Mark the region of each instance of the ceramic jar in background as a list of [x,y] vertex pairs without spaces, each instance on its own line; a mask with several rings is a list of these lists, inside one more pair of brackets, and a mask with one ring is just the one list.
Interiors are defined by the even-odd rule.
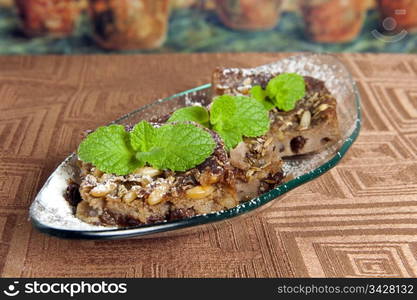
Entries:
[[216,11],[221,21],[228,27],[240,30],[266,30],[275,27],[278,22],[281,11],[281,8],[283,0],[216,0]]
[[352,41],[358,36],[362,28],[366,13],[365,1],[361,0],[300,0],[300,7],[305,23],[305,32],[311,40],[324,43],[340,43]]
[[13,4],[13,0],[0,0],[0,7],[12,7],[14,3]]
[[166,38],[168,24],[169,10],[169,0],[89,0],[89,11],[93,26],[93,34],[96,41],[100,46],[106,49],[120,50],[139,49],[149,49],[156,48],[162,45]]
[[23,30],[26,35],[32,37],[45,35],[56,36],[65,36],[71,34],[73,31],[77,20],[80,14],[82,1],[74,0],[15,0],[15,3],[22,22]]
[[388,20],[388,26],[391,28],[386,28],[386,30],[391,31],[397,31],[406,30],[412,32],[417,32],[417,0],[378,0],[378,6],[380,14],[383,27],[384,27],[384,22]]

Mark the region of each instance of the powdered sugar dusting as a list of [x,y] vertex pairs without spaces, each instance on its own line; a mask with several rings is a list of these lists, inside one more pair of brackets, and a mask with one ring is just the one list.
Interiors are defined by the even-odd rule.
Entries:
[[72,207],[69,204],[64,198],[64,193],[68,185],[67,179],[75,179],[77,176],[76,155],[72,155],[65,160],[51,175],[41,190],[36,197],[30,208],[30,212],[31,218],[46,226],[54,228],[72,230],[92,230],[109,229],[112,227],[107,227],[91,225],[82,221],[75,217]]

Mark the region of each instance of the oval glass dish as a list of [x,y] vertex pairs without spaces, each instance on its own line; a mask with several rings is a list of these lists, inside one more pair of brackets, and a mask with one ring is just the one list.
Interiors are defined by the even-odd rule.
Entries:
[[[332,93],[337,100],[337,108],[340,130],[342,138],[335,144],[321,152],[284,160],[284,170],[290,179],[279,186],[259,196],[230,209],[180,220],[163,222],[155,224],[124,228],[96,226],[85,223],[74,216],[73,209],[63,197],[69,179],[77,181],[79,174],[79,169],[76,164],[77,158],[76,154],[72,154],[64,160],[50,176],[36,197],[30,208],[30,217],[33,223],[40,231],[66,238],[107,239],[166,236],[187,233],[203,226],[210,226],[209,224],[222,221],[227,222],[235,220],[237,216],[248,216],[252,213],[259,212],[285,193],[323,174],[337,164],[351,146],[359,134],[361,124],[360,103],[360,96],[354,80],[347,69],[336,56],[325,54],[307,54],[287,58],[274,63],[257,67],[258,71],[293,72],[306,76],[310,76],[324,81],[328,90]],[[207,84],[157,101],[136,110],[113,122],[119,124],[128,125],[135,124],[142,120],[148,120],[156,115],[163,115],[188,105],[198,104],[207,105],[211,99],[211,85]]]

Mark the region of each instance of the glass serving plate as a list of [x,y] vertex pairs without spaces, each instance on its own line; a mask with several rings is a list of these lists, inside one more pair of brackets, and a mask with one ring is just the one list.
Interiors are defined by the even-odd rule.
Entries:
[[[313,154],[284,160],[284,172],[292,179],[271,190],[237,206],[230,209],[180,220],[163,222],[155,224],[124,228],[97,226],[85,223],[74,216],[73,209],[63,197],[67,184],[67,179],[79,180],[79,169],[76,165],[77,157],[74,153],[65,159],[50,176],[36,197],[30,208],[30,216],[34,226],[41,231],[57,236],[68,238],[103,239],[113,239],[120,238],[168,236],[192,232],[204,226],[209,227],[216,222],[230,222],[236,220],[238,216],[246,216],[260,212],[285,193],[323,174],[336,165],[342,158],[358,136],[361,124],[360,103],[360,96],[354,80],[347,69],[337,57],[327,54],[307,54],[287,58],[271,64],[260,66],[254,69],[269,72],[294,72],[306,76],[310,76],[325,81],[326,86],[337,100],[338,117],[342,139],[323,151]],[[207,105],[211,100],[211,85],[207,84],[180,93],[145,106],[125,115],[112,123],[128,125],[135,124],[142,120],[148,120],[156,115],[162,115],[184,106],[196,104]]]

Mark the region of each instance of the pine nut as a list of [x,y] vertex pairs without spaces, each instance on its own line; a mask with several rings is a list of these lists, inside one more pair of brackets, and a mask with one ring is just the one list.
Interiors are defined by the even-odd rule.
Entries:
[[305,110],[301,118],[300,123],[299,129],[301,130],[305,130],[309,128],[310,127],[311,119],[311,115],[310,111],[307,110],[306,112]]
[[99,185],[93,188],[90,192],[90,194],[94,197],[101,197],[105,196],[112,191],[115,187],[116,186],[112,185],[106,184],[108,185]]
[[135,174],[138,174],[144,176],[154,177],[161,174],[162,172],[163,171],[150,167],[144,167],[137,169],[135,172]]
[[328,109],[329,107],[329,105],[327,104],[321,104],[318,108],[317,110],[320,112]]
[[204,198],[208,196],[214,192],[214,187],[212,186],[196,186],[192,188],[187,190],[186,192],[186,196],[191,199],[200,199]]
[[210,176],[210,178],[208,180],[208,184],[213,184],[218,182],[220,178],[219,177],[219,176],[212,175],[214,176]]
[[136,199],[137,197],[137,195],[135,191],[130,191],[123,196],[123,201],[124,201],[128,203],[129,203]]
[[168,185],[164,184],[160,184],[162,185],[157,186],[153,192],[152,190],[152,192],[147,199],[147,203],[150,205],[154,205],[158,204],[163,201],[163,196],[165,195],[168,190]]

